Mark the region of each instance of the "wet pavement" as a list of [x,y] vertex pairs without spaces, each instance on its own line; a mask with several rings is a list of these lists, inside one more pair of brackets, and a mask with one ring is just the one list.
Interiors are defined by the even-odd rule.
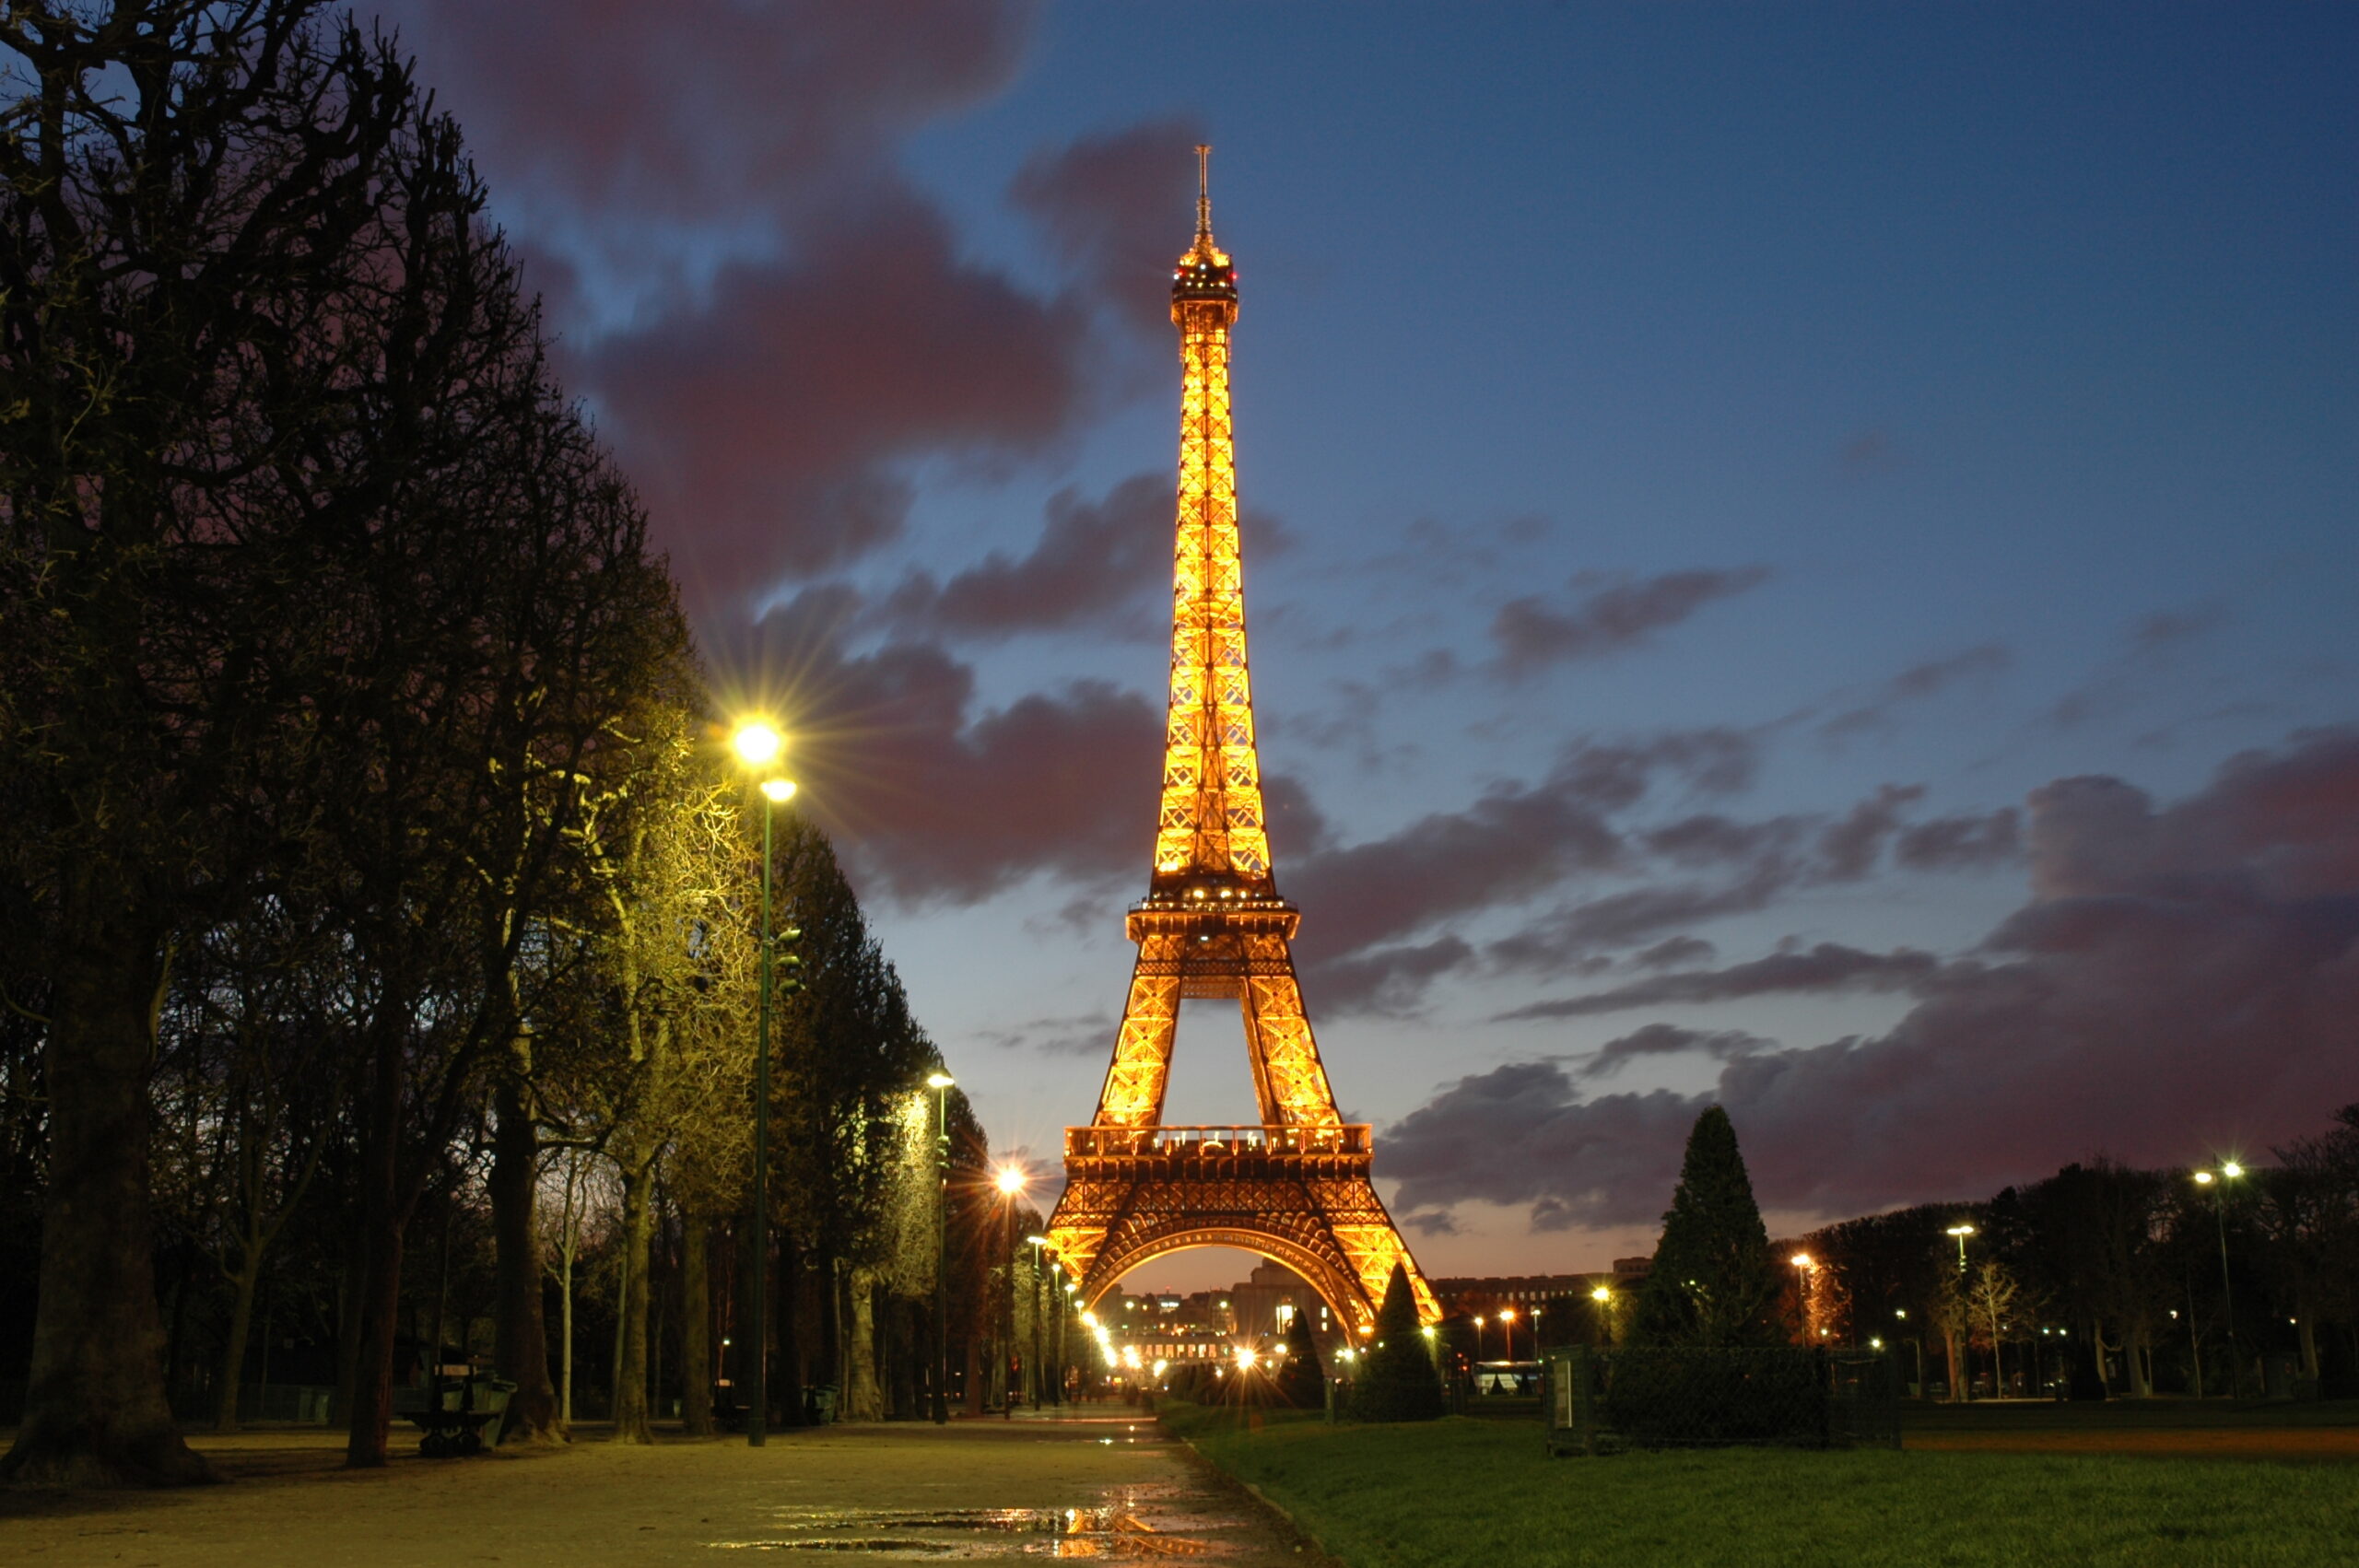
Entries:
[[651,1449],[583,1442],[569,1449],[437,1461],[405,1458],[382,1472],[337,1470],[334,1441],[325,1433],[271,1434],[200,1442],[237,1480],[231,1486],[170,1493],[0,1495],[0,1561],[14,1564],[152,1563],[180,1568],[249,1568],[256,1561],[360,1565],[498,1562],[587,1567],[742,1563],[747,1556],[782,1562],[1013,1562],[1195,1559],[1236,1568],[1325,1562],[1256,1503],[1143,1417],[1102,1408],[1072,1419],[962,1420],[945,1427],[899,1423],[777,1433],[762,1450],[735,1440],[660,1442]]

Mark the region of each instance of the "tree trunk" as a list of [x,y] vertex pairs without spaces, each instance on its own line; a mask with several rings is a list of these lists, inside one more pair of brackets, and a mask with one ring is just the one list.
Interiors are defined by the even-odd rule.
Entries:
[[217,1388],[214,1429],[217,1433],[234,1433],[240,1430],[238,1412],[239,1394],[247,1343],[250,1337],[259,1271],[253,1248],[249,1245],[241,1271],[232,1278],[234,1293],[231,1315],[219,1365],[219,1384]]
[[1945,1328],[1944,1336],[1949,1372],[1949,1402],[1964,1402],[1966,1398],[1966,1372],[1962,1344],[1963,1335],[1962,1330]]
[[397,1144],[403,1068],[402,1036],[407,1012],[383,998],[363,1116],[359,1245],[364,1258],[359,1296],[359,1325],[346,1458],[348,1468],[377,1468],[388,1463],[393,1376],[400,1305],[400,1282],[405,1215],[400,1201]]
[[686,1435],[706,1438],[713,1434],[710,1275],[710,1221],[705,1215],[682,1211],[682,1413]]
[[331,1398],[330,1420],[333,1424],[348,1425],[356,1393],[359,1346],[359,1306],[364,1269],[360,1249],[347,1246],[346,1258],[339,1271],[336,1325],[335,1387]]
[[891,1397],[890,1418],[900,1422],[921,1418],[921,1383],[917,1360],[921,1340],[915,1330],[915,1308],[908,1300],[887,1293],[886,1315],[888,1346],[886,1359]]
[[850,1272],[851,1306],[847,1381],[843,1389],[842,1410],[847,1420],[875,1421],[883,1418],[883,1396],[876,1375],[877,1335],[874,1310],[874,1290],[870,1271],[857,1268]]
[[103,1486],[189,1484],[219,1479],[203,1458],[186,1447],[174,1425],[164,1382],[164,1335],[155,1284],[149,1216],[149,1075],[153,1054],[155,1002],[165,974],[160,946],[123,919],[92,910],[88,882],[105,873],[92,866],[69,882],[54,973],[54,1010],[45,1053],[49,1118],[49,1188],[41,1243],[38,1301],[23,1418],[15,1444],[0,1464],[0,1480],[40,1485]]
[[645,1445],[652,1442],[648,1406],[648,1354],[650,1304],[649,1271],[651,1246],[652,1175],[649,1169],[625,1166],[622,1173],[624,1288],[621,1293],[617,1362],[614,1375],[613,1443]]
[[965,1380],[965,1409],[971,1417],[985,1413],[985,1381],[982,1371],[982,1345],[979,1335],[970,1333],[963,1339]]
[[777,1424],[790,1426],[804,1423],[801,1323],[803,1319],[801,1251],[790,1229],[774,1229],[775,1271],[769,1294],[775,1330],[775,1346],[768,1391]]
[[560,1438],[556,1388],[550,1380],[542,1285],[543,1264],[534,1222],[538,1155],[536,1132],[517,1075],[503,1071],[495,1088],[497,1124],[494,1136],[494,1159],[487,1183],[494,1221],[496,1283],[495,1363],[502,1376],[515,1383],[502,1437],[547,1443]]
[[815,1271],[821,1305],[819,1327],[820,1346],[817,1360],[822,1382],[836,1387],[839,1397],[848,1390],[844,1318],[845,1271],[841,1259],[832,1254],[822,1254]]

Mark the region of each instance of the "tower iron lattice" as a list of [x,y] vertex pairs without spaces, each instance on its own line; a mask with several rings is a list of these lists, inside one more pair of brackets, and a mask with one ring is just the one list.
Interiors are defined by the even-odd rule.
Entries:
[[[1262,1253],[1301,1274],[1353,1334],[1370,1330],[1392,1268],[1405,1266],[1424,1322],[1436,1321],[1439,1309],[1371,1181],[1372,1129],[1342,1122],[1306,1012],[1290,950],[1301,916],[1274,886],[1250,701],[1228,379],[1230,332],[1238,312],[1235,266],[1211,233],[1207,147],[1200,146],[1196,235],[1175,266],[1170,316],[1179,330],[1182,390],[1166,755],[1148,894],[1128,912],[1125,930],[1139,951],[1095,1119],[1065,1131],[1066,1186],[1050,1224],[1049,1243],[1092,1303],[1140,1263],[1191,1246],[1228,1246]],[[1167,1127],[1161,1117],[1180,1002],[1186,996],[1239,1000],[1260,1122],[1234,1127]]]

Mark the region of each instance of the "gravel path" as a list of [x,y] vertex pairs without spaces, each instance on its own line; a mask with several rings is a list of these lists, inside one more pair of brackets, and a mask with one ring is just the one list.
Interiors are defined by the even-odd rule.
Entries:
[[439,1462],[403,1457],[382,1472],[343,1472],[335,1438],[313,1431],[195,1440],[235,1480],[219,1489],[135,1494],[0,1491],[0,1561],[18,1568],[96,1564],[190,1568],[506,1563],[590,1568],[732,1564],[746,1552],[777,1562],[1014,1562],[1071,1558],[1137,1562],[1189,1557],[1240,1568],[1323,1562],[1270,1515],[1144,1420],[1125,1414],[1070,1420],[957,1421],[947,1426],[886,1424],[779,1433],[759,1451],[735,1440],[663,1442],[650,1449],[592,1443]]

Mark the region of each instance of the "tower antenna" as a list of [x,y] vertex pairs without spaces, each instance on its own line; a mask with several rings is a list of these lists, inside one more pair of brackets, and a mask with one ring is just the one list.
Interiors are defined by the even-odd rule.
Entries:
[[1209,241],[1211,237],[1208,164],[1211,148],[1209,144],[1199,144],[1195,149],[1199,163],[1199,191],[1196,236],[1200,241]]

